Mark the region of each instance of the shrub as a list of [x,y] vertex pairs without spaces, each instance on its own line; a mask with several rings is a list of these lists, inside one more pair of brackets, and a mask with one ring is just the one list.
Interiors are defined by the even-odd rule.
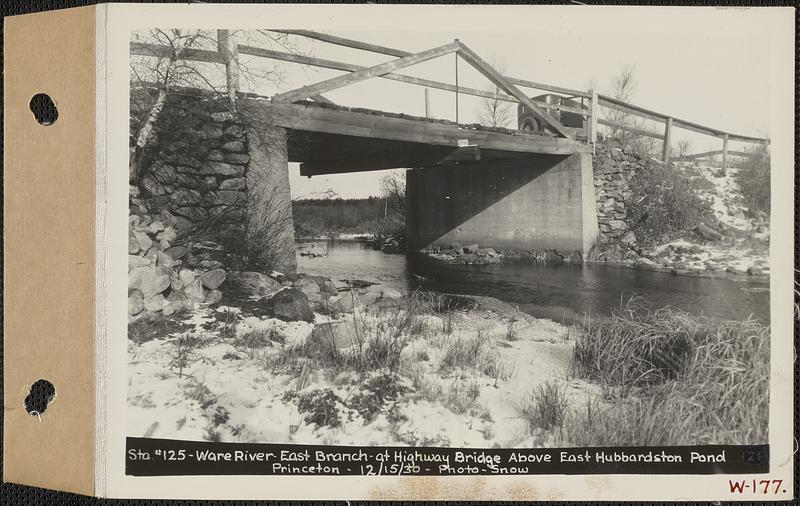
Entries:
[[629,228],[633,230],[640,244],[646,246],[658,243],[664,235],[670,236],[692,228],[704,220],[714,220],[708,203],[700,198],[701,183],[678,172],[675,168],[658,163],[651,162],[639,171],[630,182],[631,195],[627,200],[627,221]]
[[736,181],[739,186],[747,204],[750,214],[760,211],[770,214],[771,193],[770,188],[770,154],[767,146],[761,145],[749,151],[751,155],[741,166],[734,176]]
[[197,401],[202,409],[206,409],[217,402],[217,398],[206,385],[198,382],[193,382],[186,388],[186,395],[188,399]]
[[390,372],[382,372],[367,379],[363,386],[363,390],[357,393],[348,401],[347,405],[359,412],[366,424],[372,422],[384,409],[385,403],[397,400],[399,396],[408,391],[408,388],[403,384],[401,379],[397,374]]
[[284,401],[293,401],[301,413],[305,413],[304,419],[306,423],[311,423],[321,426],[325,426],[336,427],[340,425],[339,410],[337,405],[342,403],[341,399],[330,389],[316,389],[305,392],[289,391],[283,397]]
[[528,423],[529,431],[533,434],[538,429],[548,430],[559,429],[563,426],[569,403],[563,388],[559,388],[556,383],[546,382],[530,392],[522,405],[522,414]]
[[182,310],[168,317],[160,313],[150,313],[133,321],[128,324],[128,339],[138,344],[141,344],[157,338],[163,338],[171,334],[185,331],[191,329],[193,325],[183,322],[181,319],[187,315],[187,310]]
[[337,324],[350,327],[340,332],[350,337],[349,347],[343,349],[334,341],[338,330],[331,326],[318,326],[315,330],[315,338],[308,341],[304,352],[322,365],[341,370],[354,370],[360,372],[382,369],[398,370],[402,351],[408,343],[410,336],[421,333],[424,323],[412,305],[406,309],[391,307],[379,309],[376,316],[354,314],[352,320],[346,320]]
[[418,290],[411,293],[408,298],[408,304],[415,306],[419,312],[431,314],[448,314],[454,311],[473,309],[477,306],[476,302],[468,297],[450,294],[447,294],[424,290]]

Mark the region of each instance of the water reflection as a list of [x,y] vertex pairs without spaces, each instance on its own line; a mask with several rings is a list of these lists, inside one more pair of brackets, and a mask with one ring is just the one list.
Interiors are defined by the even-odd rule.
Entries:
[[[640,297],[653,307],[669,306],[696,314],[703,314],[717,318],[742,320],[751,316],[769,322],[769,294],[764,283],[682,276],[603,265],[546,265],[522,262],[477,266],[445,265],[420,256],[387,255],[377,251],[365,250],[358,243],[330,242],[328,257],[313,259],[298,257],[299,270],[339,278],[356,278],[447,292],[492,296],[517,305],[527,313],[560,321],[569,321],[587,314],[607,314],[631,297]],[[761,290],[749,291],[742,290],[755,287]]]

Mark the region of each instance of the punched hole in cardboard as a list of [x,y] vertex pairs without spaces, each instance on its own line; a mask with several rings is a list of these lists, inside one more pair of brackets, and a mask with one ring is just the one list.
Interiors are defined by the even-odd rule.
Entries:
[[33,416],[37,416],[41,421],[41,416],[53,401],[56,395],[55,388],[52,383],[44,379],[39,379],[31,385],[30,390],[24,401],[27,413]]
[[51,125],[58,119],[58,111],[54,101],[53,101],[49,95],[42,93],[36,93],[31,99],[29,103],[29,107],[39,125],[47,126]]

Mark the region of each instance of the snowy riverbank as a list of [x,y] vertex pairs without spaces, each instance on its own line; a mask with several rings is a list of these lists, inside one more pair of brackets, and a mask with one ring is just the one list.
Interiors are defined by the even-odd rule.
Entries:
[[249,314],[231,306],[203,307],[173,315],[157,337],[129,341],[129,435],[184,439],[253,442],[284,442],[329,444],[491,447],[528,447],[546,444],[547,433],[531,429],[525,412],[532,390],[549,381],[563,384],[569,396],[580,400],[597,387],[567,377],[572,350],[568,329],[557,323],[521,315],[495,299],[475,300],[432,295],[408,303],[414,298],[369,303],[370,295],[353,293],[355,310],[331,315],[315,314],[315,322],[290,322]]

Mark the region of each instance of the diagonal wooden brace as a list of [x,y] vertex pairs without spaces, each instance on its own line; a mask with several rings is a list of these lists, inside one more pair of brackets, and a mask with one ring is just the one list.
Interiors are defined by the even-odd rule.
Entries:
[[565,127],[546,112],[505,77],[500,74],[484,60],[465,45],[457,41],[459,47],[458,52],[460,56],[477,70],[505,92],[515,97],[538,118],[564,138],[573,139],[572,135]]
[[442,46],[401,58],[330,79],[311,85],[276,95],[272,97],[273,102],[289,103],[304,99],[374,77],[379,76],[419,63],[457,51],[459,47],[457,41]]

